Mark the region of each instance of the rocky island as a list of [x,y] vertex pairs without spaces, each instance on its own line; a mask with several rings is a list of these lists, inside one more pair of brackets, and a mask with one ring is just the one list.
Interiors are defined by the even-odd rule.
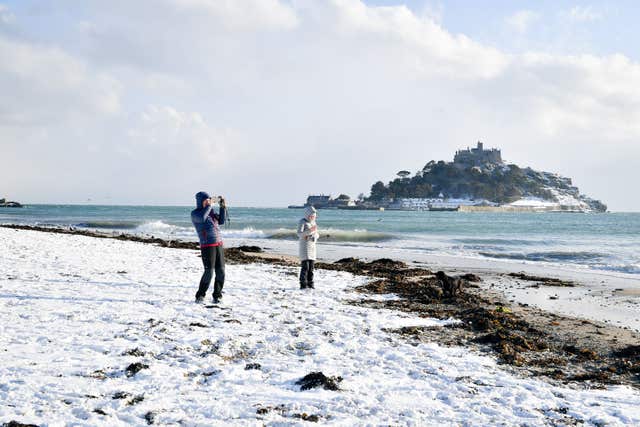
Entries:
[[4,198],[3,198],[1,199],[0,200],[0,207],[15,207],[19,208],[23,207],[23,205],[17,202],[13,201],[9,201]]
[[388,209],[411,210],[523,211],[600,212],[606,212],[607,207],[604,203],[581,194],[570,178],[564,177],[556,173],[537,171],[529,167],[522,168],[517,165],[504,163],[500,149],[485,149],[482,142],[478,142],[475,148],[459,150],[455,153],[453,162],[431,160],[413,176],[406,169],[397,173],[398,177],[385,185],[381,180],[372,185],[370,195],[362,203],[368,206],[379,206]]

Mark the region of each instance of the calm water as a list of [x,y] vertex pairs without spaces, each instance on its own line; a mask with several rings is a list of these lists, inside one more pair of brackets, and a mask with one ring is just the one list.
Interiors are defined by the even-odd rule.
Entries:
[[[522,260],[539,263],[567,264],[587,268],[625,273],[640,277],[640,213],[575,214],[567,213],[495,213],[363,211],[320,210],[318,220],[323,242],[356,248],[360,246],[387,248],[399,251],[431,253],[480,258]],[[196,238],[189,219],[190,207],[106,206],[71,205],[33,205],[20,209],[0,208],[0,223],[55,225],[153,235],[159,237],[188,240]],[[230,243],[236,241],[260,243],[264,239],[295,239],[294,226],[303,213],[299,210],[264,208],[230,208],[230,223],[223,228],[223,234]]]

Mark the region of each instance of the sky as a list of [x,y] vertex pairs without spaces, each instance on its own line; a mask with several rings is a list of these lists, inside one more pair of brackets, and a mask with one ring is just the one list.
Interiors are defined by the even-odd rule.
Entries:
[[67,203],[189,205],[199,189],[226,196],[231,206],[283,206],[303,203],[309,193],[367,195],[373,182],[392,180],[398,170],[418,171],[430,160],[452,160],[455,150],[483,141],[486,147],[500,147],[505,161],[571,177],[582,193],[605,202],[612,211],[640,211],[640,201],[634,188],[640,169],[640,39],[638,4],[633,1],[589,2],[572,1],[270,0],[84,0],[0,0],[0,196],[27,203]]

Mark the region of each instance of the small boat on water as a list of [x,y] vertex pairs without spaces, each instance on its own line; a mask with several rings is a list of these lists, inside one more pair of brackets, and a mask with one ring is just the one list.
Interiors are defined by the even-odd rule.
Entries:
[[434,206],[430,206],[428,209],[428,211],[457,211],[459,210],[459,206],[451,207],[446,207],[442,206],[438,207]]

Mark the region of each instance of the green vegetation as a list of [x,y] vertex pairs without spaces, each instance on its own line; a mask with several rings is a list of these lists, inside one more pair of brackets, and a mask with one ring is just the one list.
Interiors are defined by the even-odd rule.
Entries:
[[377,203],[386,200],[398,198],[463,198],[488,201],[503,204],[510,203],[525,197],[534,197],[557,202],[556,194],[571,196],[584,201],[600,212],[606,210],[606,206],[599,202],[580,195],[578,189],[572,185],[571,179],[547,172],[539,172],[529,168],[521,168],[514,164],[486,163],[481,166],[474,166],[442,161],[430,161],[412,177],[407,171],[399,171],[397,177],[386,185],[380,180],[371,187],[370,195],[366,200]]

